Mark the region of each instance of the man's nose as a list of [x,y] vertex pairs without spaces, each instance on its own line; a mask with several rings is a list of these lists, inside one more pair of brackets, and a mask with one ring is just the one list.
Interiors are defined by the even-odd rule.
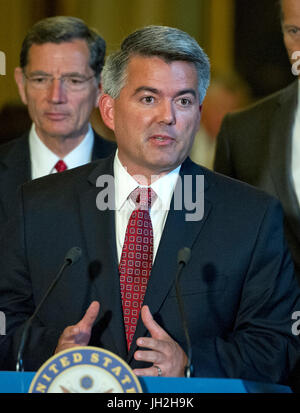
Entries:
[[176,115],[174,105],[175,104],[171,101],[167,101],[167,100],[161,103],[160,112],[159,116],[160,122],[170,125],[174,125],[176,122]]
[[67,98],[67,96],[66,91],[64,87],[63,82],[61,79],[53,79],[53,80],[48,90],[48,100],[53,103],[65,103]]

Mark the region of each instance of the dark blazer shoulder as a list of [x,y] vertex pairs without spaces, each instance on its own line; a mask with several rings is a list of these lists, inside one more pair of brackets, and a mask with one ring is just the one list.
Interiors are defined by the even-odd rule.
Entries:
[[[30,159],[29,146],[29,133],[28,131],[21,136],[1,145],[0,146],[0,162],[4,163],[8,166],[20,161],[20,159],[25,159],[28,163]],[[116,150],[116,143],[108,140],[104,138],[99,135],[94,131],[94,142],[92,156],[93,161],[98,159],[107,157]]]
[[[98,177],[104,175],[109,175],[113,176],[113,169],[114,153],[105,159],[100,159],[80,167],[69,170],[59,174],[53,174],[28,182],[22,186],[22,192],[25,200],[39,209],[42,203],[46,208],[52,204],[59,205],[64,205],[74,198],[74,194],[81,194],[85,191],[97,189],[96,185]],[[194,177],[198,175],[204,175],[204,184],[205,198],[210,202],[214,204],[227,204],[229,209],[234,206],[234,210],[251,208],[257,210],[261,209],[275,199],[261,190],[252,186],[209,170],[194,163],[188,158],[184,163],[180,172],[181,177],[185,175],[190,175]]]
[[211,174],[210,179],[213,179],[215,186],[215,191],[219,193],[221,199],[226,203],[229,197],[233,203],[238,204],[244,204],[249,201],[253,202],[266,203],[274,202],[279,204],[278,200],[272,195],[267,193],[266,191],[260,188],[234,178],[224,175],[224,174],[208,170],[208,174]]
[[107,157],[99,159],[79,167],[70,169],[58,174],[51,174],[31,181],[26,183],[22,186],[24,195],[27,197],[40,199],[46,196],[49,197],[64,199],[76,189],[79,190],[81,186],[95,186],[98,176],[105,174],[112,174],[113,168],[114,152]]
[[285,160],[286,164],[290,156],[291,134],[296,109],[298,100],[298,81],[296,81],[285,88],[255,103],[251,106],[243,110],[226,115],[222,123],[220,131],[218,135],[214,165],[214,169],[225,174],[264,188],[273,188],[273,184],[270,182],[269,176],[265,174],[268,165],[274,165],[278,159]]
[[266,204],[274,202],[278,203],[277,199],[273,196],[264,191],[264,190],[242,181],[206,168],[195,163],[189,158],[183,163],[183,174],[202,175],[204,176],[204,187],[206,196],[216,202],[229,202],[237,205],[246,205],[248,202],[261,204],[262,203]]
[[271,113],[276,110],[278,106],[287,104],[291,105],[296,108],[298,93],[298,80],[278,91],[259,100],[246,108],[230,113],[225,116],[224,123],[233,124],[236,126],[242,125],[245,122],[252,121],[259,118],[264,119]]
[[92,155],[92,160],[100,159],[101,158],[105,158],[115,151],[117,146],[115,142],[108,140],[99,135],[94,131],[94,143]]
[[11,140],[1,145],[0,146],[0,162],[7,164],[9,166],[14,163],[19,162],[21,158],[27,160],[28,162],[30,158],[29,153],[29,132],[26,132],[21,136]]

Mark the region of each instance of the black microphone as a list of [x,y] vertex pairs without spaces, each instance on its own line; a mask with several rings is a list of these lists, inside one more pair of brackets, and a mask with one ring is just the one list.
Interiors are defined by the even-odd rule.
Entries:
[[176,275],[175,282],[176,296],[178,304],[180,315],[185,336],[186,340],[187,348],[187,352],[188,362],[185,368],[185,377],[191,377],[193,373],[192,358],[192,348],[188,329],[187,320],[185,313],[184,308],[182,297],[180,290],[179,283],[180,277],[183,269],[189,261],[191,256],[191,252],[190,248],[185,247],[180,249],[177,256],[178,269]]
[[34,319],[38,313],[40,309],[52,291],[54,287],[58,281],[61,277],[67,267],[72,265],[80,259],[82,250],[78,247],[72,247],[67,253],[64,259],[64,262],[45,294],[32,315],[25,323],[23,331],[20,342],[17,358],[16,371],[24,371],[23,354],[28,334],[29,329]]

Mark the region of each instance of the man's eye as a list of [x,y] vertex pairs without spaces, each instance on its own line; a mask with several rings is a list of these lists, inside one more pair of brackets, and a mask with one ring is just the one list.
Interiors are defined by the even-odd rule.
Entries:
[[34,77],[36,78],[31,78],[31,81],[35,83],[47,83],[48,79],[47,77]]
[[299,34],[299,28],[295,27],[291,27],[293,28],[289,28],[287,31],[288,33],[293,35],[298,34]]
[[78,78],[65,78],[65,81],[70,84],[75,85],[79,85],[85,82],[83,81],[85,80]]
[[187,98],[181,98],[179,101],[180,105],[185,106],[187,106],[191,104],[192,103],[191,99]]
[[154,97],[152,96],[146,96],[142,98],[142,101],[148,104],[154,103]]

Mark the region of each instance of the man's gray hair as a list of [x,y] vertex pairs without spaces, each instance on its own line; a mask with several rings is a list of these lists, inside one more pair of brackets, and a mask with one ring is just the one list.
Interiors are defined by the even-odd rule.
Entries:
[[114,99],[118,97],[126,82],[127,68],[129,61],[132,56],[159,57],[163,59],[167,62],[178,61],[185,61],[193,63],[196,67],[198,78],[198,86],[200,101],[201,104],[204,98],[209,84],[210,74],[210,68],[209,59],[197,42],[197,41],[185,32],[178,29],[165,26],[146,26],[129,35],[122,43],[120,50],[110,55],[107,59],[102,72],[102,84],[103,92],[113,97]]
[[33,26],[27,34],[23,42],[20,54],[20,66],[24,69],[28,62],[28,54],[30,47],[34,44],[42,45],[49,42],[59,44],[65,42],[70,42],[76,39],[81,39],[86,41],[90,52],[90,60],[89,65],[95,73],[95,77],[99,77],[104,64],[104,60],[106,48],[106,44],[103,38],[94,30],[89,28],[81,19],[69,16],[56,16],[54,17],[46,18],[39,21]]

